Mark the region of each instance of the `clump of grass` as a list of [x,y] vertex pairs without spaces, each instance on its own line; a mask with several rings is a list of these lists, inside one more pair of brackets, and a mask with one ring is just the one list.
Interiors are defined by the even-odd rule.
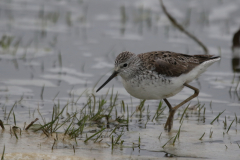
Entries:
[[[43,124],[34,125],[35,122],[38,121],[38,117],[33,121],[25,128],[26,124],[24,126],[25,130],[27,130],[32,126],[33,131],[37,132],[41,132],[48,137],[55,135],[56,132],[56,136],[52,145],[52,150],[56,147],[58,139],[58,132],[60,128],[63,129],[64,136],[71,139],[75,139],[76,145],[77,143],[76,138],[80,136],[84,133],[84,128],[93,124],[97,124],[97,126],[102,128],[95,133],[89,136],[86,135],[84,142],[92,141],[95,143],[99,143],[103,140],[101,138],[105,130],[111,130],[111,134],[109,136],[107,131],[105,136],[112,137],[112,148],[117,145],[122,145],[124,141],[120,139],[124,133],[124,127],[122,127],[127,125],[128,130],[129,116],[129,109],[127,104],[126,106],[122,100],[122,113],[127,111],[127,117],[123,114],[122,116],[118,116],[117,109],[116,107],[118,98],[118,94],[113,94],[113,89],[112,92],[109,96],[111,98],[107,102],[107,95],[104,97],[96,97],[94,94],[88,95],[88,99],[86,104],[79,110],[68,112],[68,106],[76,104],[77,101],[66,102],[68,103],[60,109],[60,102],[58,99],[58,103],[53,106],[51,118],[49,122],[47,122],[40,112],[39,107],[37,110],[43,122]],[[21,129],[16,126],[16,118],[14,112],[14,106],[16,106],[17,102],[15,102],[10,111],[7,120],[10,118],[11,112],[14,119],[15,126],[10,128],[10,132],[11,136],[15,136],[17,140],[21,135]],[[140,112],[144,111],[144,101],[141,101],[139,108]],[[104,121],[101,120],[106,117],[107,123],[107,127]],[[110,129],[109,125],[115,125],[114,129]],[[110,123],[113,121],[117,122],[119,123]],[[42,92],[43,94],[44,87],[42,87]],[[18,129],[20,129],[20,136],[19,135]],[[119,131],[120,127],[122,128],[122,131]],[[140,146],[141,139],[139,142],[139,148]],[[114,109],[116,114],[114,115]],[[78,99],[82,96],[81,94]],[[63,114],[66,113],[66,116]],[[75,149],[73,145],[74,151]],[[29,112],[30,115],[30,109]]]
[[68,105],[70,103],[67,103],[62,109],[60,113],[59,111],[59,113],[55,111],[54,107],[53,106],[52,121],[49,122],[43,125],[41,125],[41,127],[34,131],[43,130],[46,132],[44,133],[51,133],[52,135],[52,133],[57,131],[57,129],[58,129],[67,122],[65,120],[64,122],[60,124],[58,123],[59,121],[59,119],[61,115],[65,109]]

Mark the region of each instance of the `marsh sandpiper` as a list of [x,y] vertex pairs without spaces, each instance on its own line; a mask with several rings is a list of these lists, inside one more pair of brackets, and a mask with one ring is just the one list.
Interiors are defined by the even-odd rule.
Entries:
[[[200,90],[188,84],[206,70],[209,66],[215,62],[220,60],[220,56],[206,55],[189,55],[178,53],[171,52],[167,51],[155,51],[143,53],[137,55],[127,51],[121,53],[116,57],[114,71],[110,77],[106,81],[102,86],[97,89],[97,92],[107,84],[111,80],[118,75],[122,76],[122,81],[123,85],[128,93],[134,97],[139,99],[152,100],[159,100],[163,99],[169,108],[169,115],[164,128],[169,131],[172,129],[174,115],[177,109],[192,99],[198,96]],[[167,99],[175,95],[181,91],[185,86],[193,90],[194,90],[194,94],[189,97],[173,108]]]

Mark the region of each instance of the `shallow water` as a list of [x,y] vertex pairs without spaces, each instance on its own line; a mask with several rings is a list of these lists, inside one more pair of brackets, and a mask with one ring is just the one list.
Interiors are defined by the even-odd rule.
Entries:
[[[115,57],[121,52],[126,50],[136,53],[140,53],[157,50],[167,50],[190,54],[204,54],[203,49],[192,40],[173,26],[161,9],[160,3],[156,0],[146,1],[139,0],[123,1],[95,0],[47,0],[43,1],[15,0],[0,0],[0,76],[0,118],[6,124],[15,125],[12,111],[7,122],[8,114],[15,103],[13,110],[15,115],[17,126],[23,126],[24,121],[28,123],[38,117],[37,108],[47,121],[51,120],[53,106],[59,102],[61,109],[68,101],[76,103],[67,109],[69,113],[82,109],[88,99],[85,95],[78,100],[78,96],[87,89],[87,93],[91,94],[93,88],[104,82],[111,73]],[[104,140],[101,145],[85,145],[81,136],[75,155],[72,150],[64,147],[51,151],[52,142],[39,149],[38,144],[44,142],[39,134],[33,134],[34,142],[28,137],[24,135],[18,140],[14,137],[10,137],[9,127],[1,133],[0,142],[0,154],[5,143],[6,148],[5,157],[11,156],[22,157],[18,154],[29,153],[28,148],[20,148],[23,144],[27,146],[31,141],[34,147],[30,147],[34,153],[40,157],[69,156],[96,159],[140,159],[164,157],[166,152],[178,159],[204,158],[221,159],[235,159],[240,156],[237,141],[240,145],[238,132],[239,124],[234,122],[228,134],[223,137],[224,127],[222,121],[227,120],[227,128],[234,119],[240,115],[240,87],[239,83],[240,73],[240,44],[232,40],[240,25],[240,2],[236,0],[214,0],[210,2],[206,0],[199,1],[191,0],[185,0],[180,2],[176,0],[165,0],[164,3],[169,13],[190,32],[205,44],[210,54],[222,56],[221,60],[213,65],[196,80],[190,83],[200,89],[200,95],[191,101],[191,106],[199,102],[206,107],[205,119],[203,121],[203,109],[199,117],[198,111],[189,111],[189,118],[185,117],[180,138],[175,145],[168,144],[163,150],[162,146],[179,130],[179,118],[183,111],[184,107],[176,114],[173,131],[169,134],[162,129],[166,120],[168,112],[166,108],[159,119],[151,121],[160,101],[146,101],[143,115],[134,112],[139,104],[139,100],[129,95],[122,86],[120,77],[115,78],[95,96],[99,97],[103,95],[114,85],[114,93],[119,92],[118,102],[124,101],[133,115],[128,129],[124,128],[124,133],[121,139],[124,140],[123,146],[134,146],[133,143],[138,143],[139,134],[142,139],[142,144],[138,147],[123,148],[117,146],[112,152],[110,140]],[[191,95],[192,91],[185,88],[181,93],[169,99],[172,104],[176,104]],[[210,122],[223,110],[226,110],[212,126]],[[206,132],[205,138],[201,141],[197,140]],[[213,131],[213,137],[209,138],[210,127]],[[116,107],[120,115],[120,104]],[[162,131],[162,136],[159,141],[158,137]],[[112,119],[116,118],[113,112]],[[43,123],[40,119],[38,123]]]

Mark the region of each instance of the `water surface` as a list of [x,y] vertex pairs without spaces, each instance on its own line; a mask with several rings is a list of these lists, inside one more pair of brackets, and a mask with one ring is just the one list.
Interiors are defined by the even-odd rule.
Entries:
[[[89,95],[98,81],[97,87],[105,81],[112,71],[115,58],[122,51],[130,51],[137,54],[150,51],[165,50],[189,54],[204,54],[203,49],[195,42],[172,25],[162,10],[159,1],[155,0],[147,1],[135,0],[127,1],[91,0],[47,0],[43,1],[31,0],[0,0],[0,7],[0,94],[0,118],[6,124],[14,125],[14,119],[12,111],[7,122],[8,115],[13,105],[17,102],[13,109],[17,125],[23,127],[24,122],[29,123],[39,116],[36,109],[40,110],[47,122],[51,120],[53,106],[59,102],[61,108],[69,101],[77,102],[65,112],[70,113],[83,108],[88,99],[85,94],[78,100],[78,96],[88,88]],[[87,159],[153,159],[161,157],[173,156],[177,159],[205,158],[220,159],[235,159],[240,156],[237,143],[240,143],[238,132],[239,121],[233,123],[228,134],[226,132],[232,121],[240,115],[239,73],[240,69],[239,50],[240,45],[236,39],[240,25],[240,2],[236,0],[204,0],[200,1],[190,0],[179,1],[175,0],[165,0],[164,4],[171,15],[187,30],[198,38],[208,48],[209,54],[221,56],[221,60],[213,65],[196,80],[190,84],[200,89],[200,95],[191,101],[191,106],[200,102],[206,108],[204,118],[202,109],[198,116],[198,110],[188,111],[189,117],[185,117],[181,132],[181,136],[175,145],[167,144],[165,148],[161,148],[170,138],[176,135],[180,126],[179,122],[184,106],[176,116],[172,133],[167,133],[162,129],[168,114],[167,108],[159,118],[152,121],[160,101],[146,101],[142,115],[135,111],[140,101],[127,93],[121,83],[121,78],[117,77],[95,96],[103,95],[114,85],[114,93],[118,93],[118,104],[123,100],[128,106],[132,116],[128,128],[122,127],[118,129],[119,134],[124,128],[124,133],[122,137],[124,147],[117,146],[112,152],[110,138],[106,138],[99,144],[91,143],[87,145],[83,142],[86,137],[78,137],[78,144],[75,155],[71,146],[75,143],[73,139],[64,147],[59,147],[52,152],[53,139],[45,144],[46,139],[37,134],[30,132],[31,138],[25,132],[18,140],[9,134],[9,125],[6,130],[1,132],[0,143],[0,154],[5,143],[5,154],[10,156],[21,157],[28,153],[44,158],[56,156],[72,156],[72,160],[78,156]],[[185,89],[180,93],[168,100],[173,104],[177,104],[193,93],[190,89]],[[223,110],[226,110],[212,126],[210,122]],[[121,112],[120,104],[115,108],[120,113],[126,116],[126,112]],[[90,126],[96,128],[85,133],[102,129],[97,126]],[[205,135],[202,141],[198,140],[205,131]],[[140,147],[137,145],[140,136],[142,141]],[[116,119],[115,110],[112,115],[112,119]],[[227,128],[224,127],[225,116],[227,123]],[[212,138],[209,136],[213,130]],[[114,125],[108,130],[114,129]],[[40,119],[38,123],[43,123]],[[161,132],[162,136],[158,139]]]

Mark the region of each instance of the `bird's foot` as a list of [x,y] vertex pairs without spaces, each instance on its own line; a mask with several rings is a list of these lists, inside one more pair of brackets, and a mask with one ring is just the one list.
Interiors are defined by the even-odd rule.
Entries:
[[172,109],[169,111],[169,115],[167,121],[166,121],[164,129],[167,130],[169,131],[167,132],[170,132],[173,125],[173,121],[175,112],[176,111]]

